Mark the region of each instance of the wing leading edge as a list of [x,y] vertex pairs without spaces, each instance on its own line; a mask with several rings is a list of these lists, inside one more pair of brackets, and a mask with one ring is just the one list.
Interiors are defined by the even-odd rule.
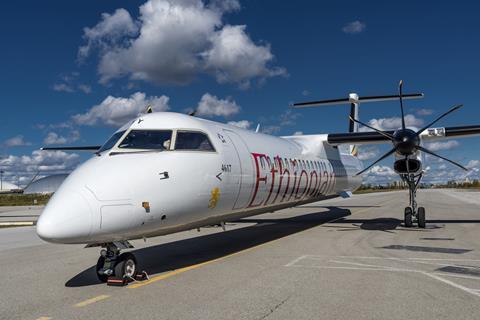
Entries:
[[58,151],[56,150],[65,151],[97,151],[102,147],[100,146],[66,146],[62,147],[43,147],[39,150],[46,151]]

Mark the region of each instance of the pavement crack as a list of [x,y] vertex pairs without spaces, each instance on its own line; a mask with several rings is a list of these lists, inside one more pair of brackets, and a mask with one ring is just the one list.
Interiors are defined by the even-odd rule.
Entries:
[[262,320],[267,318],[272,314],[279,308],[288,300],[290,299],[291,295],[285,298],[285,299],[278,303],[274,306],[271,308],[270,308],[269,312],[262,316],[263,317],[258,318],[258,320]]

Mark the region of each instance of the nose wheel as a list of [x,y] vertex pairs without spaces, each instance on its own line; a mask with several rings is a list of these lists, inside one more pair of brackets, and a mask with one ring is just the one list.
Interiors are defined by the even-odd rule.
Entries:
[[[104,249],[101,250],[101,254],[97,262],[96,271],[97,278],[102,282],[107,282],[112,277],[126,281],[134,279],[137,275],[138,272],[137,261],[135,257],[132,253],[128,252],[120,254],[120,247],[115,243],[104,244]],[[127,245],[122,244],[123,248],[133,247],[126,241]]]
[[412,224],[413,212],[411,207],[407,207],[405,208],[404,217],[404,223],[405,227],[409,228],[412,227],[413,223]]
[[416,192],[419,184],[422,177],[423,172],[416,175],[411,173],[407,174],[402,174],[400,175],[403,181],[407,183],[409,190],[409,198],[410,206],[405,208],[404,213],[404,226],[408,228],[412,227],[415,220],[420,228],[426,228],[426,222],[425,207],[417,207],[416,196]]
[[425,208],[423,207],[419,207],[417,212],[417,216],[418,226],[421,228],[425,228],[426,226],[425,212]]

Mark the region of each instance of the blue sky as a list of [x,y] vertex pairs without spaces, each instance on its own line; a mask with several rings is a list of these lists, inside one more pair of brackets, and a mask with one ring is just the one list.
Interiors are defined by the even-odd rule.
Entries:
[[[141,104],[153,102],[157,109],[183,112],[187,109],[200,108],[202,116],[223,122],[240,121],[253,127],[260,122],[265,130],[276,135],[289,135],[300,131],[306,134],[347,131],[347,106],[290,111],[287,104],[296,101],[344,97],[350,92],[366,95],[395,93],[399,78],[405,80],[405,92],[425,92],[426,99],[406,102],[412,125],[424,124],[457,103],[464,103],[464,108],[441,121],[442,126],[466,125],[480,123],[477,100],[480,47],[477,15],[480,5],[472,1],[440,2],[339,1],[324,3],[317,1],[300,1],[292,2],[241,0],[213,1],[188,0],[176,1],[139,1],[92,1],[6,2],[0,12],[0,31],[2,39],[0,84],[2,96],[2,115],[0,119],[0,166],[11,181],[25,183],[37,170],[45,173],[68,172],[88,156],[62,153],[41,153],[35,150],[44,145],[79,145],[103,143],[122,120],[137,114]],[[479,160],[478,137],[433,146],[438,152],[473,168],[471,176],[478,175]],[[362,105],[360,119],[388,128],[395,125],[399,112],[398,102]],[[431,169],[430,180],[439,181],[460,176],[451,166],[428,159]],[[367,177],[368,181],[387,181],[396,177],[387,167],[393,163],[389,158]],[[385,147],[362,148],[366,163],[374,160]]]

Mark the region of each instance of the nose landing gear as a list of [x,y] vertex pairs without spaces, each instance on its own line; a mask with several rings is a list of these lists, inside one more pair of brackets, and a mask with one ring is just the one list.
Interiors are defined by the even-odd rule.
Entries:
[[97,261],[96,270],[97,277],[101,282],[105,282],[109,281],[109,278],[115,278],[123,282],[127,282],[131,280],[135,280],[138,272],[137,262],[134,255],[132,253],[128,252],[120,254],[120,249],[133,248],[131,244],[126,241],[119,242],[107,243],[102,245],[101,255]]
[[408,228],[413,226],[413,221],[416,220],[419,228],[426,228],[425,207],[417,207],[416,196],[416,192],[421,179],[424,172],[420,172],[422,173],[416,174],[408,173],[399,175],[403,181],[407,183],[409,190],[409,198],[410,206],[405,208],[404,215],[404,225]]

